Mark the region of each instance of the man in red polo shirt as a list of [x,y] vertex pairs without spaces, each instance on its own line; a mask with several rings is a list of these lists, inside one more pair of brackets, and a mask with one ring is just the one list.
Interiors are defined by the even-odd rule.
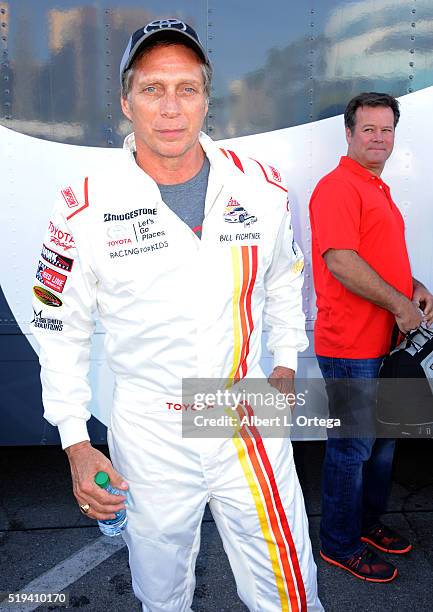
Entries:
[[373,551],[368,544],[383,552],[401,554],[408,552],[412,546],[407,540],[380,522],[387,502],[395,440],[374,439],[371,428],[376,388],[375,383],[383,357],[389,351],[392,331],[395,322],[403,334],[418,327],[422,321],[433,323],[433,295],[412,276],[405,240],[403,219],[391,196],[390,190],[380,177],[386,162],[393,149],[395,128],[400,116],[397,100],[388,94],[362,93],[350,101],[344,113],[348,151],[334,170],[320,180],[311,198],[310,209],[313,249],[313,266],[318,312],[315,328],[315,350],[326,384],[331,416],[342,417],[342,422],[352,427],[350,435],[328,438],[323,472],[322,493],[321,557],[362,579],[375,582],[389,582],[397,576],[396,568]]

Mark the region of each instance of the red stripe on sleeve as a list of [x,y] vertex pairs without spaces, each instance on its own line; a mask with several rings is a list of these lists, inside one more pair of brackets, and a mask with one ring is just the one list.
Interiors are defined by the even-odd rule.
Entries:
[[281,185],[269,179],[269,178],[263,166],[260,162],[254,159],[253,159],[259,166],[261,169],[267,182],[281,189],[286,193],[287,193],[287,189],[286,189]]
[[65,218],[68,220],[72,218],[75,215],[82,211],[88,207],[89,207],[88,194],[88,177],[85,177],[84,182],[84,196],[85,202],[83,206],[76,210],[68,216]]
[[244,173],[245,173],[245,171],[241,162],[237,155],[232,151],[228,150],[228,152],[232,158],[233,161],[236,166]]

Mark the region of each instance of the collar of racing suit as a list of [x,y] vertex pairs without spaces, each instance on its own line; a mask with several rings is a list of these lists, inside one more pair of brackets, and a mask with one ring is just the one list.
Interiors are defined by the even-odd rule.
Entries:
[[[228,176],[233,175],[239,180],[239,174],[232,162],[227,159],[223,152],[213,140],[203,132],[199,133],[199,141],[210,163],[210,171],[208,187],[208,191],[206,195],[205,214],[207,214],[212,206],[226,181]],[[127,154],[129,162],[133,165],[138,173],[146,175],[150,181],[154,183],[156,189],[158,189],[155,181],[138,166],[135,159],[136,146],[134,133],[131,133],[124,138],[123,149]]]

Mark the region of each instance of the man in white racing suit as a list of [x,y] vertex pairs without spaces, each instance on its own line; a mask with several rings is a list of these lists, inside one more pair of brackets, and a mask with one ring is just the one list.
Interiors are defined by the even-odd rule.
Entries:
[[[44,241],[33,290],[34,306],[47,321],[55,318],[62,325],[33,326],[39,343],[45,417],[57,426],[71,466],[74,494],[83,512],[93,519],[111,519],[126,500],[109,494],[93,484],[96,471],[107,471],[114,486],[129,492],[128,523],[124,536],[128,546],[134,592],[145,610],[171,612],[190,611],[195,587],[194,568],[200,541],[200,524],[208,501],[234,573],[239,595],[250,610],[268,612],[279,610],[323,610],[317,595],[316,575],[302,493],[297,478],[290,441],[284,438],[262,439],[254,428],[235,431],[229,438],[191,439],[182,436],[182,415],[195,407],[182,402],[182,378],[224,379],[234,383],[246,377],[264,377],[259,365],[263,324],[268,331],[268,347],[275,361],[270,380],[279,389],[292,388],[298,353],[307,347],[301,298],[303,257],[293,238],[286,188],[277,170],[257,160],[237,156],[233,151],[221,149],[200,130],[207,112],[211,69],[205,50],[191,27],[176,19],[153,22],[137,31],[131,38],[121,63],[122,107],[134,130],[126,139],[123,152],[115,151],[103,169],[61,188]],[[104,328],[107,360],[116,377],[108,440],[112,463],[90,443],[86,425],[91,394],[88,378],[90,345],[96,311]],[[162,200],[159,186],[188,184],[208,163],[209,175],[203,199],[201,238]]]

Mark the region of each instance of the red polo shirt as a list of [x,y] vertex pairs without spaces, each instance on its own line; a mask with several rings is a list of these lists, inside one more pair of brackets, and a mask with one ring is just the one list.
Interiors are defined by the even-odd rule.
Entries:
[[395,320],[390,312],[350,292],[329,271],[322,256],[329,249],[347,249],[355,251],[388,283],[408,297],[412,297],[413,287],[411,270],[404,235],[404,221],[391,196],[389,187],[378,177],[350,158],[342,157],[338,167],[320,180],[312,195],[310,203],[310,216],[312,235],[312,259],[318,311],[315,327],[315,353],[322,356],[359,359],[379,357],[389,352],[392,330]]

